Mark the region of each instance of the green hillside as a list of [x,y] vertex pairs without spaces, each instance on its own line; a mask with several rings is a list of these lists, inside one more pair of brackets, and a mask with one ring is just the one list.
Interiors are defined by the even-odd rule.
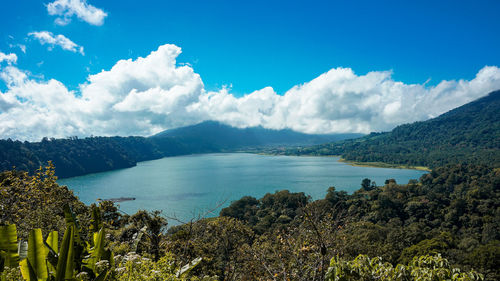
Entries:
[[56,164],[58,168],[57,175],[60,177],[68,177],[135,166],[137,161],[141,161],[153,159],[161,157],[162,153],[151,144],[147,139],[139,137],[130,137],[126,138],[118,137],[92,137],[83,139],[74,138],[64,139],[48,139],[44,138],[41,142],[24,142],[8,140],[0,140],[0,170],[8,170],[15,166],[17,170],[27,171],[32,173],[49,161],[51,161]]
[[401,165],[414,166],[438,167],[448,164],[459,163],[482,164],[495,167],[500,166],[500,91],[495,91],[484,97],[443,114],[436,118],[421,122],[399,126],[390,132],[380,133],[372,133],[362,138],[331,143],[297,149],[286,150],[284,154],[333,155],[341,155],[345,160],[361,162],[381,162]]

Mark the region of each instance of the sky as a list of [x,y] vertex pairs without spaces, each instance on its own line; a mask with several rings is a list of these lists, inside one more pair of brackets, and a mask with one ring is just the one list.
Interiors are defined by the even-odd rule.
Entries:
[[238,127],[259,126],[275,129],[287,128],[306,133],[332,133],[386,131],[404,123],[426,120],[485,95],[500,87],[500,23],[496,18],[500,9],[500,1],[214,1],[86,0],[3,0],[0,11],[0,138],[36,141],[44,137],[58,137],[101,135],[151,135],[167,129],[194,124],[207,120],[216,120]]

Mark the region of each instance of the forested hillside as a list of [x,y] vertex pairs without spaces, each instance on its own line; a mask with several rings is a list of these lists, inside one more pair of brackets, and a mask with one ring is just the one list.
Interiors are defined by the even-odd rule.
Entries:
[[10,170],[15,166],[17,170],[29,171],[31,174],[50,160],[58,166],[57,176],[61,177],[70,177],[90,173],[130,167],[136,165],[137,161],[153,159],[161,157],[163,154],[145,138],[137,137],[122,138],[120,137],[93,137],[82,139],[75,138],[65,139],[44,139],[40,142],[24,142],[8,140],[0,140],[0,166],[1,170]]
[[364,162],[381,162],[412,166],[425,166],[433,168],[452,163],[465,163],[489,165],[496,167],[500,167],[500,91],[495,91],[484,97],[448,112],[436,118],[425,121],[402,125],[387,133],[374,133],[361,138],[297,149],[286,150],[284,154],[303,155],[341,155],[345,160]]
[[309,135],[287,130],[271,130],[260,128],[239,129],[216,122],[205,122],[200,124],[166,131],[151,137],[92,137],[80,139],[76,137],[65,139],[51,139],[45,138],[40,142],[26,142],[7,140],[0,140],[0,171],[9,170],[14,168],[32,173],[49,161],[53,162],[57,168],[57,176],[62,178],[135,166],[140,161],[150,160],[170,156],[201,153],[227,152],[245,149],[251,150],[268,147],[314,144],[360,136],[357,134],[321,135]]

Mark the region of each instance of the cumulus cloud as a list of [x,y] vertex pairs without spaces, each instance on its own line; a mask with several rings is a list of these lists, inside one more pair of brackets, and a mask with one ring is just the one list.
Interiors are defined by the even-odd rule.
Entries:
[[0,77],[8,87],[5,93],[0,93],[0,136],[19,139],[38,140],[44,136],[55,137],[99,135],[150,135],[166,129],[193,124],[206,120],[217,120],[237,127],[258,126],[275,129],[289,128],[298,131],[309,133],[371,132],[389,130],[399,124],[431,118],[485,95],[489,92],[500,88],[500,68],[489,65],[480,70],[473,80],[443,81],[434,87],[423,84],[407,84],[393,80],[391,71],[377,71],[357,76],[351,68],[335,68],[306,83],[294,87],[282,95],[278,95],[270,86],[240,97],[234,96],[228,87],[213,92],[205,90],[201,77],[188,65],[180,65],[175,62],[182,49],[174,45],[164,45],[143,58],[120,60],[111,69],[89,76],[86,82],[80,85],[78,92],[69,91],[61,82],[55,80],[37,81],[30,78],[29,74],[11,65],[0,70]]
[[433,87],[417,84],[407,84],[392,80],[392,72],[371,72],[364,75],[356,75],[351,68],[335,68],[304,84],[295,86],[282,96],[278,95],[269,87],[238,98],[224,90],[201,95],[199,102],[192,105],[191,109],[209,119],[217,120],[240,127],[260,125],[267,128],[280,129],[287,128],[308,133],[368,132],[389,130],[400,124],[429,119],[480,97],[492,91],[500,88],[500,69],[496,67],[483,67],[472,80],[444,81]]
[[17,61],[17,55],[13,53],[7,54],[4,53],[0,51],[0,63],[4,62],[4,61],[8,63],[9,64],[18,62]]
[[66,25],[71,22],[72,17],[75,16],[80,19],[92,25],[96,25],[101,26],[104,22],[104,18],[108,15],[103,10],[95,7],[89,4],[87,4],[86,0],[57,0],[52,2],[47,5],[47,10],[50,15],[60,16],[55,19],[55,24],[62,25]]
[[84,48],[78,45],[63,35],[59,34],[60,35],[55,35],[51,32],[45,31],[38,32],[32,32],[27,35],[36,39],[43,45],[48,44],[51,51],[55,46],[60,46],[64,50],[73,52],[77,52],[84,55]]

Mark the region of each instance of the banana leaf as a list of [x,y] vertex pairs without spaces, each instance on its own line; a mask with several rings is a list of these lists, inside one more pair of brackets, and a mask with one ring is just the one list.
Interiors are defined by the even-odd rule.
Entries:
[[3,265],[7,267],[17,267],[19,262],[17,234],[16,226],[14,224],[10,224],[12,225],[0,226],[0,244],[1,258],[3,261]]
[[88,253],[89,251],[90,256],[86,263],[86,266],[91,269],[94,273],[97,273],[96,267],[96,263],[100,261],[103,257],[105,254],[104,243],[105,233],[104,228],[100,228],[99,232],[93,234],[93,247],[89,249]]
[[28,241],[28,247],[27,258],[22,260],[20,263],[21,272],[25,280],[45,280],[48,278],[48,274],[46,260],[48,250],[44,244],[43,239],[42,233],[41,229],[35,229],[30,231]]
[[47,279],[48,275],[46,261],[48,250],[44,244],[42,233],[42,229],[35,229],[30,231],[28,242],[28,255],[27,259],[29,263],[32,267],[38,279]]
[[57,254],[58,252],[58,232],[56,231],[52,231],[48,236],[46,240],[46,242],[47,246],[54,250]]
[[69,224],[66,229],[60,249],[56,271],[56,276],[55,281],[61,281],[75,278],[74,277],[74,267],[75,269],[74,260],[74,232],[75,227],[74,224]]
[[65,221],[67,226],[73,224],[74,226],[74,242],[78,244],[83,244],[82,240],[80,236],[80,229],[78,221],[76,217],[72,211],[69,205],[65,205],[64,208]]
[[48,236],[45,242],[46,247],[47,245],[48,251],[47,257],[48,265],[49,273],[50,273],[55,276],[58,260],[58,232],[56,231],[52,231]]
[[24,259],[19,263],[21,272],[22,275],[24,280],[31,281],[37,281],[38,279],[36,274],[28,259],[26,259],[28,258]]
[[65,220],[67,226],[71,225],[75,226],[73,228],[73,256],[74,254],[76,264],[75,265],[76,270],[80,272],[83,270],[83,264],[82,262],[84,258],[88,254],[86,251],[87,247],[87,243],[83,241],[80,234],[80,230],[78,221],[76,217],[69,206],[67,204],[64,208]]

